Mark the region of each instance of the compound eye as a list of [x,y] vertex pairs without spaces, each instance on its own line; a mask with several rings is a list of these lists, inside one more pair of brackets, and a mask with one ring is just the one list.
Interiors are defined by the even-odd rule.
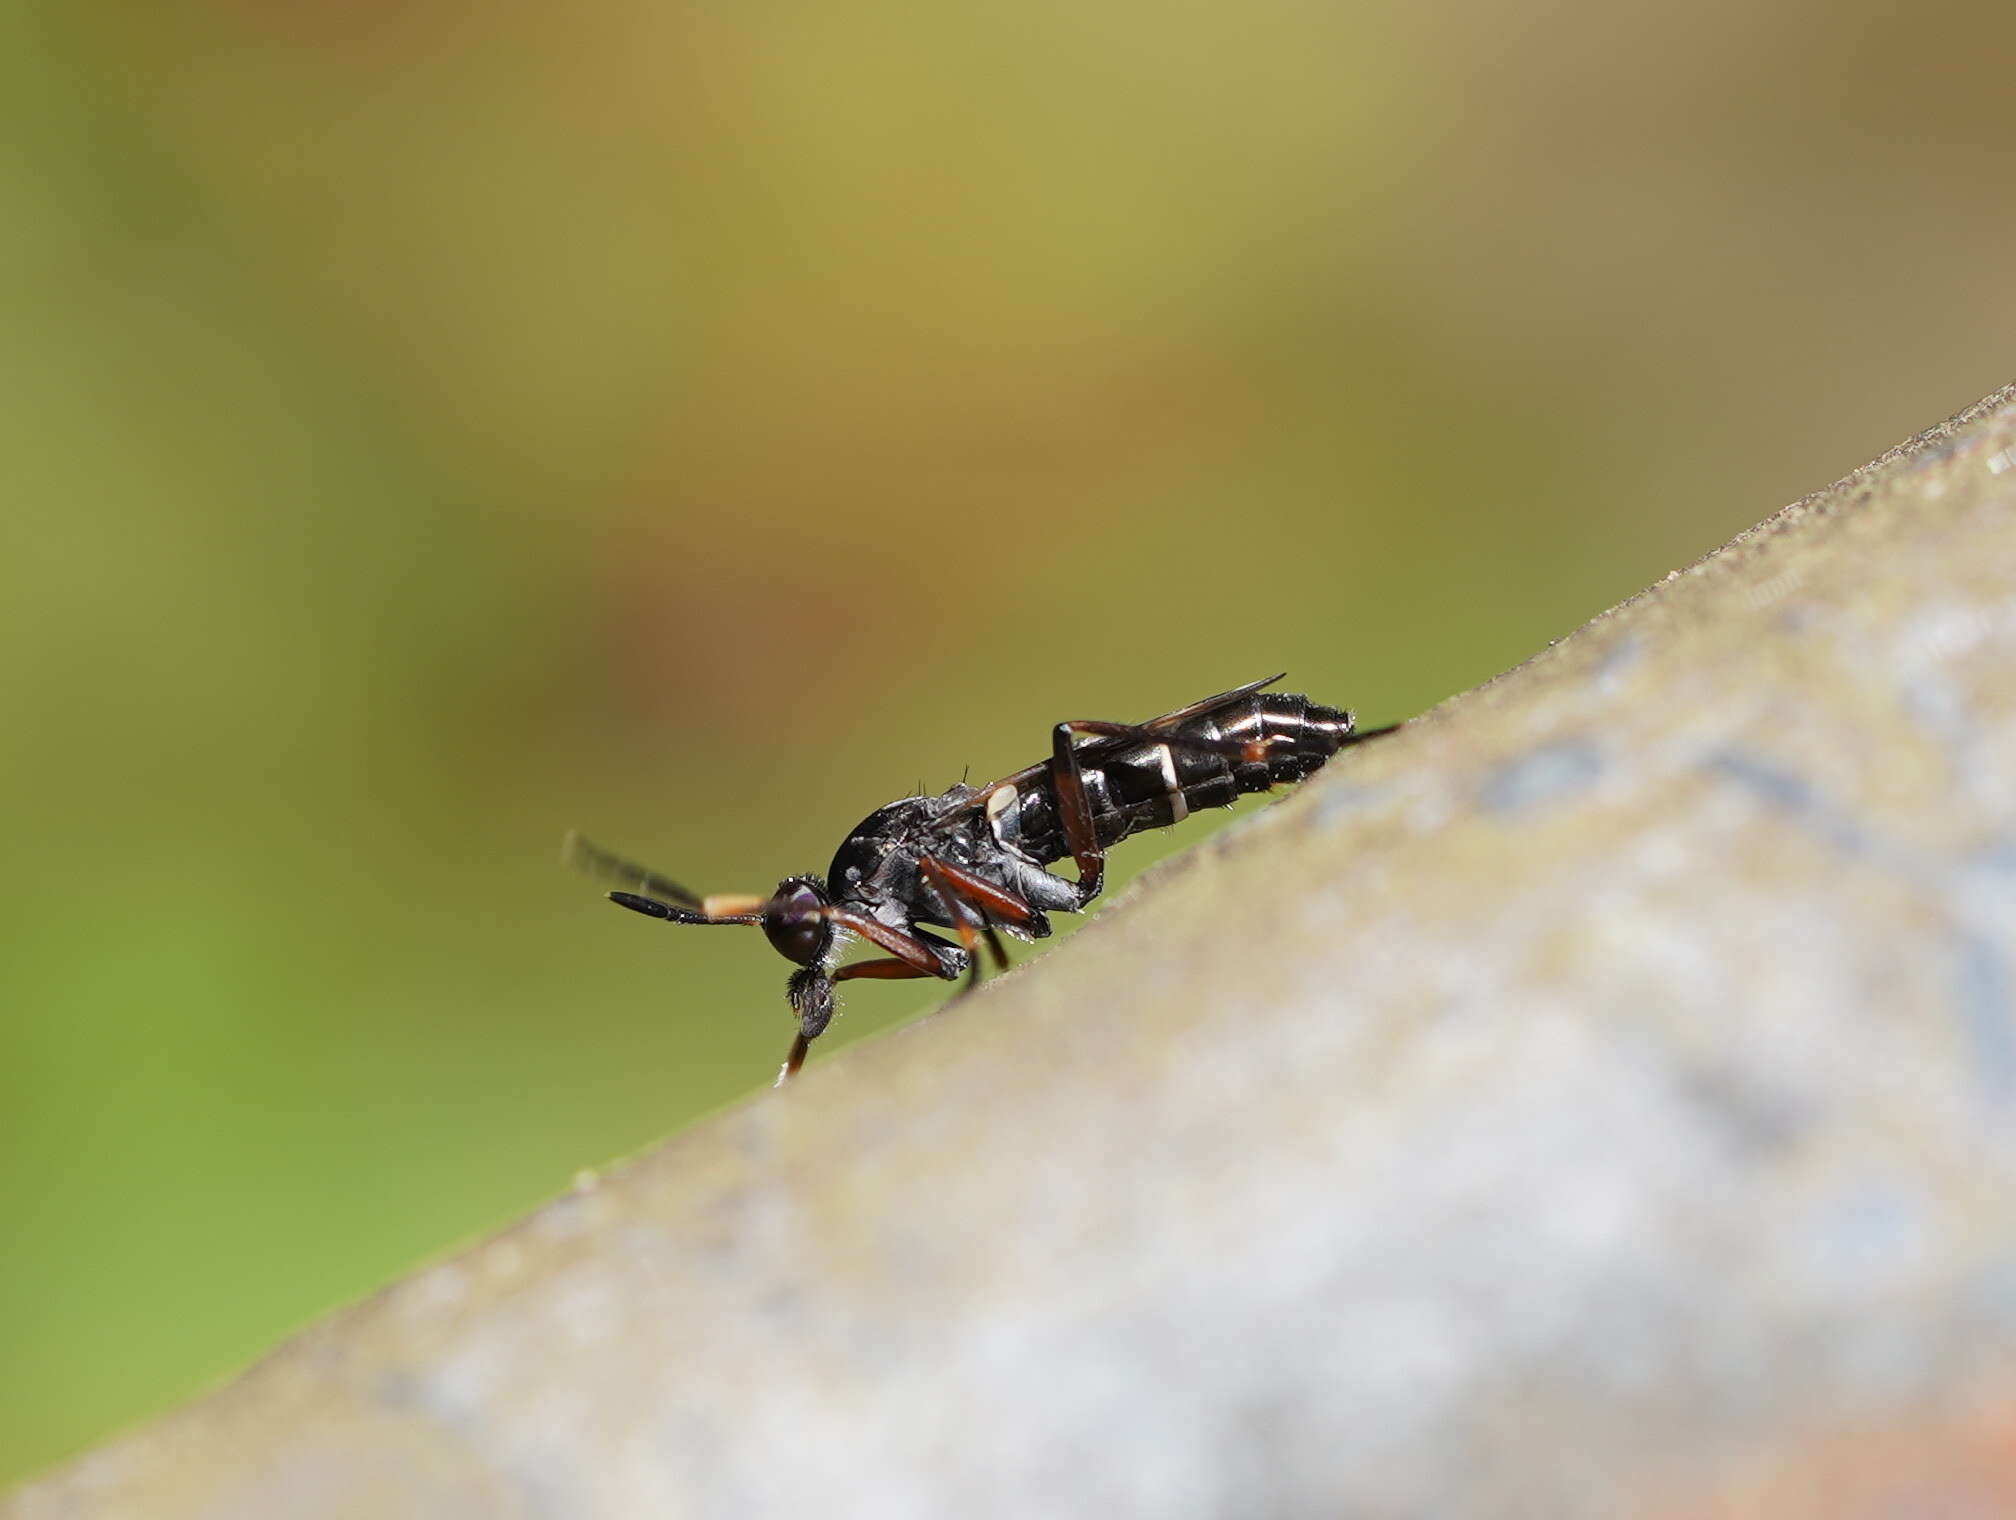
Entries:
[[798,964],[810,966],[822,955],[830,938],[831,928],[824,915],[826,898],[812,883],[800,880],[785,882],[765,906],[763,924],[766,935],[775,949],[786,958]]

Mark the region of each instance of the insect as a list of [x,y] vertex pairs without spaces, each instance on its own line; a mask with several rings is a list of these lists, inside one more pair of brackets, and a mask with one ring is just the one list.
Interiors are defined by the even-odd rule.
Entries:
[[[852,979],[980,978],[982,945],[1000,968],[1007,965],[1001,933],[1030,941],[1050,934],[1049,912],[1081,912],[1102,890],[1105,851],[1134,833],[1178,823],[1194,811],[1305,778],[1339,750],[1400,727],[1358,731],[1352,713],[1315,704],[1302,695],[1266,692],[1279,675],[1220,694],[1140,724],[1068,720],[1053,727],[1050,757],[980,788],[959,783],[940,795],[907,797],[869,814],[843,841],[826,876],[787,876],[769,896],[699,894],[570,834],[566,851],[575,865],[620,887],[606,895],[621,907],[670,923],[760,926],[774,948],[795,966],[787,996],[799,1025],[777,1083],[795,1074],[834,1014],[836,983]],[[886,952],[879,958],[838,964],[854,936]],[[1076,864],[1075,882],[1044,868],[1068,857]],[[931,932],[928,926],[952,930],[957,944]]]

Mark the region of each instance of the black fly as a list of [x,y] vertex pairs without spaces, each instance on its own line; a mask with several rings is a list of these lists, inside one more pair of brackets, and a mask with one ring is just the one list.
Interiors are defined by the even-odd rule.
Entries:
[[[568,857],[588,872],[622,887],[607,896],[625,908],[672,923],[759,925],[780,954],[797,965],[787,991],[799,1027],[778,1081],[793,1075],[834,1013],[835,983],[852,979],[979,978],[983,943],[999,968],[1007,965],[1000,932],[1031,940],[1049,935],[1048,912],[1079,912],[1101,893],[1105,851],[1133,833],[1178,823],[1191,812],[1304,778],[1346,746],[1392,730],[1356,731],[1351,713],[1314,704],[1301,695],[1264,692],[1278,674],[1137,725],[1072,720],[1054,726],[1049,758],[978,789],[962,782],[940,795],[908,797],[868,815],[844,840],[826,876],[789,876],[768,896],[702,896],[570,835]],[[885,957],[838,965],[850,935],[886,951]],[[1068,856],[1076,863],[1076,882],[1043,868]],[[958,944],[927,931],[926,925],[951,929]]]

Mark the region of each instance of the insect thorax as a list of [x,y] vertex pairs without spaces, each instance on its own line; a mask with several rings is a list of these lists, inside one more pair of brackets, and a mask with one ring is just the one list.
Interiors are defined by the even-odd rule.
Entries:
[[916,856],[924,851],[965,856],[954,831],[952,837],[942,837],[935,825],[971,795],[971,790],[962,786],[940,795],[907,797],[877,810],[856,826],[842,843],[829,869],[828,886],[837,900],[862,903],[909,902],[916,896]]

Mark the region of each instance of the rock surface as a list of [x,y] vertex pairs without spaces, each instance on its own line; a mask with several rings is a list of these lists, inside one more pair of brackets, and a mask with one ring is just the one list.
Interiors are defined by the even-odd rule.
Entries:
[[1778,516],[1507,675],[1361,752],[1169,868],[1030,972],[715,1119],[288,1343],[243,1377],[0,1502],[9,1519],[786,1515],[940,1517],[1987,1515],[2016,1514],[2016,390],[2008,390]]

